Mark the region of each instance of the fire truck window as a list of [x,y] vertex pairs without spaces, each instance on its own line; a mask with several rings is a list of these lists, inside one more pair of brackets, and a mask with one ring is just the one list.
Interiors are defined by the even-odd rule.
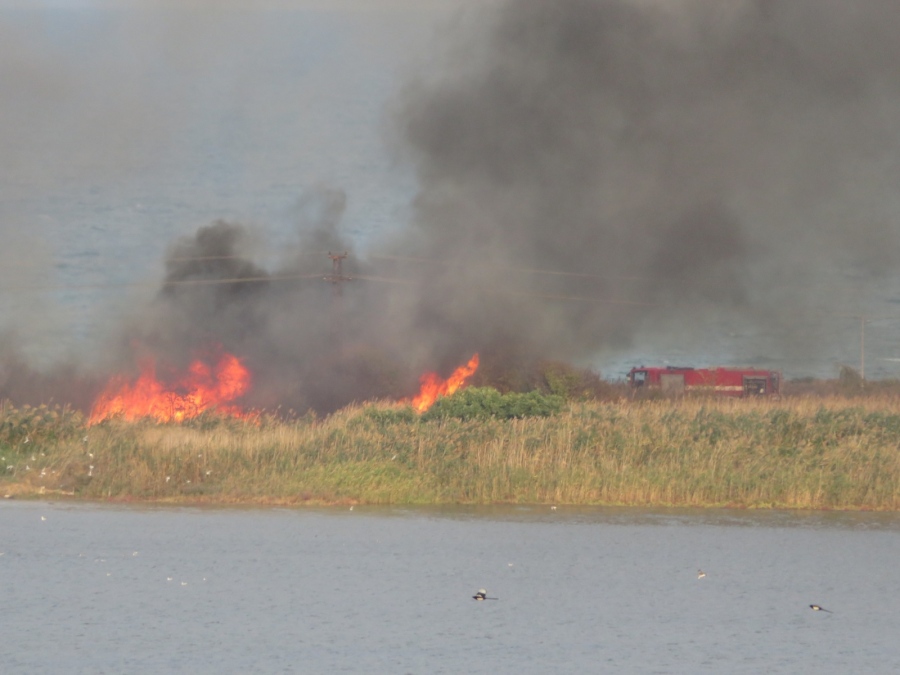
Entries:
[[766,379],[759,377],[744,377],[744,391],[745,395],[762,395],[766,394]]
[[634,386],[641,386],[645,384],[647,375],[647,371],[638,371],[634,373]]

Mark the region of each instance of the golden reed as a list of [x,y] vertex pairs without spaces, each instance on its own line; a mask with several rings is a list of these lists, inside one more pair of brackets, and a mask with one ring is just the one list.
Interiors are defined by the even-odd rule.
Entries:
[[0,494],[12,496],[58,495],[91,500],[124,500],[235,504],[452,504],[529,503],[900,510],[900,398],[890,394],[861,397],[791,397],[780,400],[692,399],[572,403],[564,413],[549,417],[499,421],[422,420],[408,408],[379,402],[349,407],[320,420],[312,416],[287,420],[265,417],[249,422],[206,415],[186,425],[110,422],[88,427],[80,414],[64,408],[0,406]]

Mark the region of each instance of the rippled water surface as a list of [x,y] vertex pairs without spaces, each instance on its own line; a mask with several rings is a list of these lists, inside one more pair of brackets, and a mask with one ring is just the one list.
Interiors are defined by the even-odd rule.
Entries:
[[[759,512],[520,508],[254,510],[110,507],[6,501],[0,504],[0,585],[4,605],[0,625],[0,671],[7,673],[293,672],[304,673],[727,673],[878,673],[899,672],[900,516],[879,514],[802,514]],[[482,586],[499,600],[478,603],[470,597]],[[810,603],[820,604],[834,613],[812,612]]]

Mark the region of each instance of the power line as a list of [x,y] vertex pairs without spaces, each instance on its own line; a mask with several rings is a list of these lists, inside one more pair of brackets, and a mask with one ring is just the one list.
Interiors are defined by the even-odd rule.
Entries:
[[[203,261],[218,260],[248,260],[246,255],[233,255],[194,256],[182,256],[166,257],[164,263],[174,262]],[[306,257],[310,257],[326,255],[326,251],[306,251],[293,254],[293,257],[301,256]]]
[[325,279],[328,275],[319,273],[320,274],[307,274],[243,277],[216,279],[199,279],[165,280],[157,282],[135,282],[57,285],[51,286],[13,286],[0,288],[0,292],[41,291],[97,290],[129,288],[156,288],[162,286],[208,285],[294,281],[302,279]]
[[[209,279],[164,280],[159,282],[134,282],[33,286],[16,286],[0,288],[0,293],[9,292],[57,292],[85,290],[105,290],[135,288],[149,288],[191,286],[209,286],[231,284],[277,283],[302,280],[317,279],[337,284],[335,272],[329,273],[319,273]],[[493,287],[481,289],[484,293],[560,301],[643,307],[668,307],[668,303],[587,296],[530,292]],[[407,285],[419,285],[419,281],[415,280],[372,275],[358,275],[346,276],[341,273],[341,280],[349,280],[356,279],[384,283]],[[815,312],[821,318],[845,318],[860,319],[860,314]],[[865,318],[867,322],[875,320],[893,320],[900,321],[900,315],[867,316]]]
[[[27,285],[0,287],[0,293],[11,292],[59,292],[70,291],[217,285],[228,284],[281,283],[302,280],[319,279],[333,283],[337,296],[342,293],[342,282],[356,279],[373,282],[406,285],[419,285],[419,280],[377,275],[344,275],[341,264],[348,256],[347,252],[335,254],[330,252],[315,253],[332,258],[332,273],[283,274],[240,277],[167,280],[156,282],[135,282],[47,285]],[[591,296],[519,291],[493,287],[480,289],[486,293],[557,301],[644,307],[667,307],[668,303]],[[648,278],[636,276],[617,277],[595,274],[510,266],[497,266],[502,269],[565,277],[597,279],[621,278],[631,280],[645,280]],[[479,267],[462,261],[383,255],[369,255],[373,259],[397,260],[449,266]],[[180,261],[228,260],[246,259],[238,255],[217,256],[184,256],[169,259]],[[851,318],[857,320],[861,318],[859,313],[833,312],[814,312],[823,318]],[[864,320],[868,322],[879,320],[900,320],[900,316],[883,315],[877,316],[865,315]]]
[[[680,276],[668,276],[662,279],[639,275],[603,274],[557,270],[510,265],[492,265],[490,269],[562,277],[604,280],[645,281],[671,281],[690,280],[690,277]],[[447,260],[443,259],[412,256],[405,256],[369,253],[364,259],[404,261],[449,267],[485,268],[484,266],[458,259]],[[215,255],[211,256],[178,256],[167,258],[165,263],[174,262],[242,260],[249,260],[243,255]],[[295,254],[295,256],[311,257],[331,255],[331,251],[307,251]],[[0,288],[0,291],[9,290],[54,290],[58,287],[24,287]],[[313,278],[323,275],[278,275],[280,279]],[[64,288],[102,288],[107,286],[97,284],[67,286]],[[148,285],[143,283],[123,283],[111,285],[108,287],[127,287]],[[276,277],[246,278],[242,281],[267,281],[276,279]],[[232,280],[224,279],[220,283],[232,283]]]
[[[556,276],[596,279],[600,280],[617,279],[633,281],[651,281],[653,278],[634,275],[618,275],[563,271],[507,265],[492,265],[492,269],[513,271]],[[370,254],[366,258],[376,259],[416,262],[427,264],[438,264],[448,266],[460,266],[474,268],[483,266],[459,260],[444,260],[421,257]]]
[[[656,307],[665,306],[658,303],[612,299],[601,299],[593,297],[555,294],[538,293],[495,288],[482,289],[483,293],[506,295],[564,301],[577,301],[602,304],[633,305],[637,306]],[[407,285],[418,285],[417,281],[362,275],[358,275],[353,278],[364,280],[388,283],[397,283]]]

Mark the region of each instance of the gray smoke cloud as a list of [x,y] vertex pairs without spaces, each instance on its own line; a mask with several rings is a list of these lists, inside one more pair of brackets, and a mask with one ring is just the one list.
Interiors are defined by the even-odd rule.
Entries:
[[[515,0],[479,18],[474,35],[452,43],[439,67],[410,84],[398,109],[398,130],[422,184],[414,208],[420,255],[472,264],[464,279],[454,270],[432,276],[419,307],[451,306],[433,328],[441,334],[446,324],[463,325],[458,343],[493,341],[563,358],[585,358],[606,345],[627,343],[639,331],[691,324],[704,316],[729,314],[788,330],[805,311],[844,311],[848,299],[834,283],[851,270],[866,282],[890,273],[898,260],[898,122],[900,118],[900,45],[892,34],[900,23],[900,5],[878,0],[850,6],[843,2],[744,0],[726,4],[702,0],[647,1],[627,0]],[[570,277],[526,273],[525,268],[573,272]],[[542,293],[583,299],[540,302]],[[796,347],[813,348],[807,335]]]
[[[473,9],[450,24],[425,68],[413,75],[390,106],[390,138],[399,158],[414,168],[418,184],[410,225],[357,251],[341,226],[348,196],[336,188],[318,188],[301,197],[296,208],[297,235],[276,264],[260,262],[257,231],[234,222],[215,222],[172,244],[167,254],[165,282],[149,307],[138,306],[117,339],[110,369],[132,361],[135,344],[183,365],[202,344],[216,343],[244,358],[254,374],[253,406],[330,410],[351,401],[412,394],[418,374],[427,368],[446,372],[479,351],[486,367],[523,368],[541,358],[585,362],[601,350],[627,347],[639,335],[704,331],[711,320],[769,327],[784,353],[814,351],[818,344],[808,323],[821,313],[854,310],[861,291],[891,276],[900,256],[898,214],[900,91],[900,5],[892,1],[782,0],[508,0]],[[331,278],[326,256],[344,254],[341,280]]]

